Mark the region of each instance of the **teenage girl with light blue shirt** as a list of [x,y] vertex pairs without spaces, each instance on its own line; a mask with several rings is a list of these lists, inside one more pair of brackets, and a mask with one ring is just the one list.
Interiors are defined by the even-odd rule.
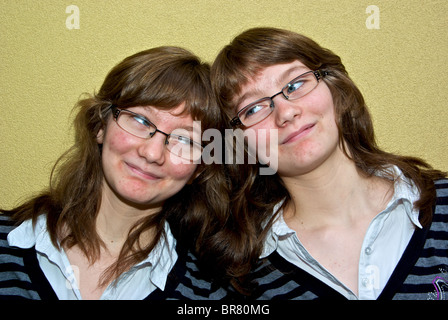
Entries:
[[[0,298],[57,299],[220,299],[226,294],[200,277],[194,256],[187,248],[194,248],[195,237],[206,234],[206,220],[219,221],[219,215],[227,215],[226,206],[213,200],[226,198],[223,186],[216,184],[223,172],[212,165],[204,166],[200,160],[203,144],[196,130],[221,127],[222,117],[211,92],[208,66],[187,50],[176,47],[160,47],[140,52],[126,58],[110,71],[99,91],[79,101],[74,125],[76,133],[74,146],[60,158],[53,171],[50,188],[17,208],[0,212]],[[199,127],[194,125],[194,121],[199,121]]]
[[[446,272],[448,225],[443,217],[448,200],[445,196],[447,185],[446,174],[432,168],[421,159],[387,153],[376,144],[372,121],[362,95],[349,76],[339,57],[307,37],[288,30],[272,28],[253,28],[240,34],[221,50],[212,66],[212,83],[220,104],[232,125],[258,137],[246,140],[248,150],[273,150],[279,160],[274,164],[258,152],[258,165],[245,164],[230,166],[229,172],[235,187],[232,202],[232,229],[225,233],[231,245],[213,254],[227,256],[233,263],[227,271],[233,275],[235,288],[255,299],[313,299],[326,298],[365,299],[414,297],[425,299],[434,289],[432,282]],[[424,260],[425,255],[434,255],[425,249],[435,242],[440,250],[434,260]],[[262,175],[258,169],[272,165],[275,175]]]

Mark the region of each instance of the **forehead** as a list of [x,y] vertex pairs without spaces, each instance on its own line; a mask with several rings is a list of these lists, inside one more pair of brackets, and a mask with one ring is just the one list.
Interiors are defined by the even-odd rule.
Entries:
[[298,60],[289,63],[278,64],[261,68],[253,77],[248,77],[248,81],[241,86],[239,94],[235,97],[234,102],[236,106],[237,106],[250,100],[256,100],[274,94],[286,85],[289,81],[303,73],[311,70]]

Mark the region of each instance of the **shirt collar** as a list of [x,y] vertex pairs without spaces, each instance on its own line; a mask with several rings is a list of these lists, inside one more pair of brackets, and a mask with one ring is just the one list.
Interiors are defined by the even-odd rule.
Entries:
[[47,238],[50,239],[48,232],[46,230],[46,215],[40,215],[37,219],[34,228],[33,225],[32,220],[27,220],[21,224],[16,228],[9,233],[7,239],[10,246],[26,249],[39,245],[46,243]]
[[[34,228],[31,219],[24,222],[8,234],[7,240],[10,246],[25,249],[31,248],[35,246],[36,251],[42,255],[46,256],[48,260],[58,265],[62,272],[67,269],[69,262],[63,250],[58,250],[53,244],[46,227],[46,215],[40,215],[37,219]],[[164,227],[166,237],[161,239],[150,253],[147,258],[137,264],[124,274],[124,278],[127,273],[146,267],[150,281],[156,286],[162,290],[164,290],[168,275],[175,263],[178,256],[175,249],[176,245],[176,240],[172,234],[168,223],[165,222]],[[117,279],[119,282],[121,277]]]
[[[420,193],[417,187],[413,181],[405,177],[401,170],[396,166],[392,166],[386,170],[393,174],[394,178],[394,193],[392,197],[384,212],[392,211],[398,204],[403,203],[405,207],[405,211],[412,223],[419,228],[423,228],[419,221],[419,211],[414,207],[414,203],[420,199]],[[385,174],[380,173],[379,176],[383,176]]]
[[[378,176],[386,176],[386,172],[392,173],[394,180],[394,193],[392,198],[383,212],[384,213],[392,211],[398,204],[403,203],[405,207],[405,210],[409,218],[416,227],[423,228],[419,221],[419,214],[418,210],[414,208],[414,202],[418,200],[420,196],[418,189],[413,182],[413,181],[405,177],[400,169],[396,166],[391,166],[383,172],[378,174]],[[265,258],[277,249],[279,241],[288,237],[295,233],[294,229],[289,228],[283,217],[283,211],[281,210],[275,220],[271,228],[267,234],[262,253],[259,258]],[[282,200],[274,207],[273,212],[275,213],[280,207],[283,204],[284,200]]]
[[164,224],[165,234],[165,238],[160,239],[156,246],[150,253],[147,258],[135,266],[144,265],[149,263],[153,267],[150,270],[150,281],[156,286],[162,290],[164,290],[166,283],[168,275],[177,260],[178,256],[176,250],[176,240],[172,234],[169,224],[166,221]]

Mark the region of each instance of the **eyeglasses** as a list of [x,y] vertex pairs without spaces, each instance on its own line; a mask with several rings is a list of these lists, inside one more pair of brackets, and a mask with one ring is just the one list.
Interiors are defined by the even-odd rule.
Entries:
[[267,118],[273,111],[275,106],[273,98],[281,94],[287,100],[295,100],[304,96],[316,88],[319,82],[324,76],[328,75],[328,71],[317,70],[315,71],[309,71],[296,77],[283,87],[281,91],[270,97],[266,97],[258,100],[242,108],[237,114],[237,116],[232,119],[230,123],[233,126],[238,126],[242,125],[248,127],[256,124]]
[[111,106],[113,118],[121,129],[134,136],[144,139],[150,139],[158,132],[166,136],[165,143],[166,148],[173,154],[181,158],[192,161],[198,160],[201,156],[203,148],[201,144],[193,140],[193,132],[182,128],[176,129],[170,134],[168,134],[158,129],[155,124],[154,124],[142,115],[133,112],[126,109],[121,109],[114,105]]

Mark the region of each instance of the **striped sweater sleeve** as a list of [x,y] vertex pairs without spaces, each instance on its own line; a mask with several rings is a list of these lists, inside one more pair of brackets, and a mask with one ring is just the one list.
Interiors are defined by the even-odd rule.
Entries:
[[7,234],[14,229],[13,224],[8,216],[0,214],[0,299],[40,299],[38,292],[33,287],[33,285],[26,268],[24,261],[24,250],[20,250],[9,246],[7,240]]

